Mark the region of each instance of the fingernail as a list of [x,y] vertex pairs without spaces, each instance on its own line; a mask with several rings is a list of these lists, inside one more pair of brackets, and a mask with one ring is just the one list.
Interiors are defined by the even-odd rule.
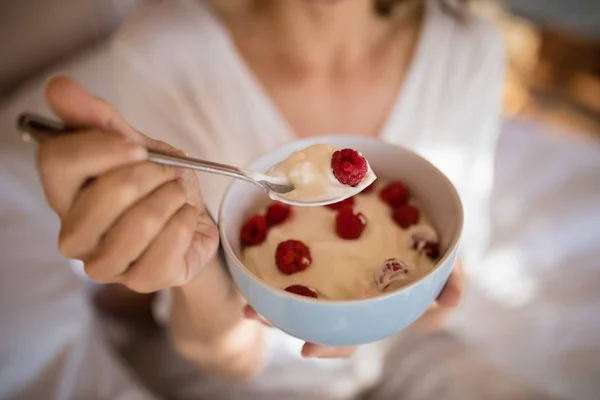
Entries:
[[317,346],[311,343],[306,342],[303,347],[301,353],[301,355],[305,358],[309,358],[316,357],[320,356],[323,349],[321,346]]
[[317,348],[318,349],[311,350],[302,354],[304,358],[320,358],[325,356],[326,354],[326,352]]
[[257,314],[256,313],[251,307],[247,306],[245,306],[243,310],[243,316],[246,318],[251,319],[255,319]]
[[146,148],[136,143],[127,143],[127,149],[130,156],[133,160],[143,160],[147,159],[148,154]]

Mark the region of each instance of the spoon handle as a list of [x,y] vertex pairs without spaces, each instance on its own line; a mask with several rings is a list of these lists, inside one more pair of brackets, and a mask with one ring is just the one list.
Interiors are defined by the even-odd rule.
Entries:
[[[148,155],[148,161],[158,164],[187,168],[205,172],[218,174],[245,180],[252,183],[258,184],[255,180],[245,174],[241,169],[234,166],[178,155],[168,153],[152,149],[147,149]],[[27,113],[20,116],[17,124],[23,140],[28,141],[34,140],[40,142],[47,138],[63,134],[73,133],[75,131],[61,122],[55,121],[35,114]]]

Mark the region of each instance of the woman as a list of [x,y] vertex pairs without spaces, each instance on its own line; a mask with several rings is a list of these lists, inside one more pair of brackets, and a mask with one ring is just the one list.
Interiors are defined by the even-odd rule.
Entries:
[[[48,84],[48,103],[62,120],[80,130],[77,134],[49,140],[39,147],[38,166],[48,203],[61,219],[59,247],[65,257],[84,260],[87,276],[100,283],[119,282],[140,293],[169,289],[168,326],[179,353],[199,366],[202,371],[235,380],[251,380],[265,363],[265,345],[272,356],[263,373],[252,381],[254,390],[262,396],[292,392],[303,398],[349,398],[377,380],[384,343],[358,348],[327,348],[305,343],[300,353],[303,357],[342,358],[358,353],[349,360],[322,362],[301,361],[295,340],[271,329],[265,342],[262,326],[243,317],[261,318],[244,304],[216,256],[218,233],[208,214],[215,214],[227,179],[144,163],[144,145],[238,165],[298,137],[338,133],[374,136],[418,150],[445,171],[461,191],[467,212],[464,261],[473,266],[485,244],[486,199],[491,179],[491,163],[498,120],[504,50],[493,27],[442,1],[302,0],[255,0],[217,1],[171,0],[146,7],[116,35],[113,48],[114,110],[66,78],[56,78]],[[439,305],[455,306],[460,298],[459,280],[455,271],[440,298]]]

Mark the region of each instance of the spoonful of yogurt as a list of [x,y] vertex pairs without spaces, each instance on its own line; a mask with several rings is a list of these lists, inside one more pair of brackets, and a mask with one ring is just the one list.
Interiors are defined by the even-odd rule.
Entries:
[[274,200],[298,206],[312,206],[332,204],[341,201],[362,191],[374,181],[376,177],[368,162],[358,151],[351,149],[339,149],[327,144],[315,144],[304,149],[293,153],[284,160],[267,171],[266,175],[275,178],[287,179],[294,189],[285,193],[270,192],[269,196]]
[[[351,149],[338,149],[326,144],[316,144],[294,153],[271,169],[265,174],[228,165],[164,152],[147,148],[147,160],[154,163],[190,169],[242,179],[257,185],[266,190],[271,198],[287,204],[302,206],[317,206],[339,202],[360,192],[373,182],[376,178],[366,159],[356,151]],[[22,114],[18,120],[18,127],[24,140],[41,142],[47,137],[64,134],[72,134],[73,130],[62,123],[33,114]]]

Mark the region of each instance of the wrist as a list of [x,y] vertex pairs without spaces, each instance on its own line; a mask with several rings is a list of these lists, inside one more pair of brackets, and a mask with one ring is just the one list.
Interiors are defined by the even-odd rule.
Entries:
[[242,309],[244,301],[237,289],[228,272],[218,258],[214,258],[205,265],[194,279],[182,286],[172,289],[172,295],[173,301],[170,316],[170,324],[176,334],[180,330],[203,340],[213,340],[235,328],[243,318]]
[[244,301],[224,266],[219,259],[216,258],[202,268],[201,272],[187,284],[172,290],[173,300],[170,317],[170,332],[174,343],[179,353],[208,373],[214,374],[230,380],[243,381],[250,379],[259,372],[263,363],[264,347],[262,326],[254,321],[244,319],[242,311]]

